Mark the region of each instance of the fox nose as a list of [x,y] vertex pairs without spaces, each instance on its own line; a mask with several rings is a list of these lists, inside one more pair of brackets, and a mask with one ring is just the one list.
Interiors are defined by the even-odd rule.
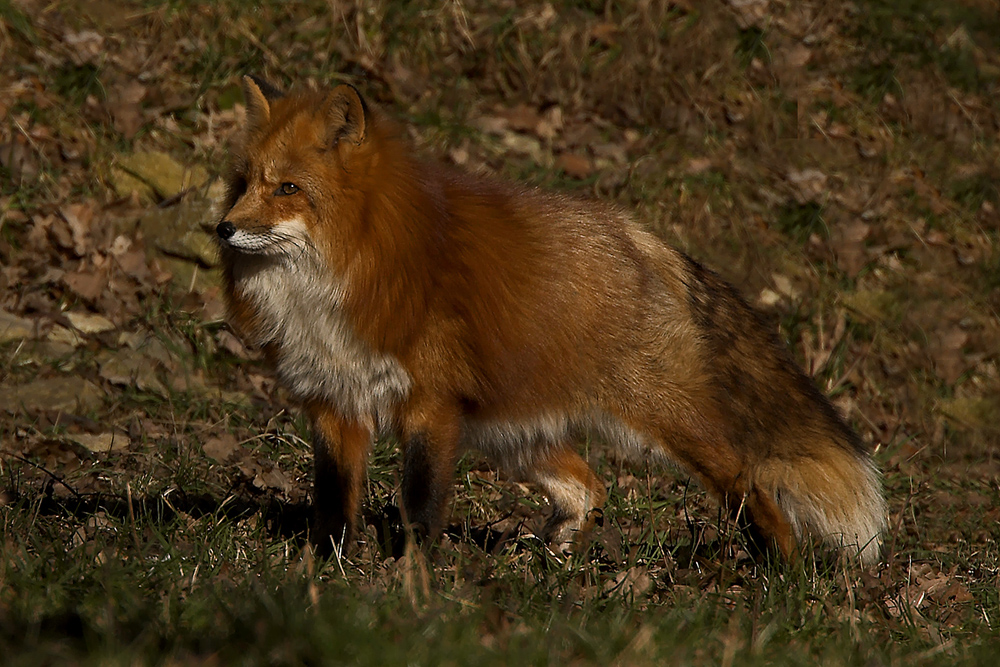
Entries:
[[237,228],[229,221],[223,221],[217,226],[216,231],[219,237],[224,240],[227,240],[235,234]]

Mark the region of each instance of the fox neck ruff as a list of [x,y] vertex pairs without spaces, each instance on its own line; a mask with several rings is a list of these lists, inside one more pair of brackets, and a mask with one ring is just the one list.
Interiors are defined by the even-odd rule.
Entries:
[[387,419],[392,409],[407,397],[412,383],[408,374],[395,357],[374,350],[356,335],[343,310],[344,288],[331,280],[332,273],[321,256],[309,245],[294,250],[295,257],[249,255],[233,266],[233,291],[253,304],[256,317],[245,332],[250,342],[265,349],[272,358],[278,375],[285,387],[299,400],[328,400],[338,407],[344,415],[377,426]]

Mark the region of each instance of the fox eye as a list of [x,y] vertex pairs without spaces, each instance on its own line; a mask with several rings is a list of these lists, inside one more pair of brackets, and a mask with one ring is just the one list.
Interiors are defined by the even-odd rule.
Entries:
[[299,191],[298,186],[290,182],[286,182],[281,184],[279,188],[275,191],[274,195],[292,195]]

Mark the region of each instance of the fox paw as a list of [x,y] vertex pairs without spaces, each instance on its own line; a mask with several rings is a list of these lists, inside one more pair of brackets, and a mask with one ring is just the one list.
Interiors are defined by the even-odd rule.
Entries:
[[563,555],[569,555],[580,550],[586,543],[594,526],[603,526],[603,510],[599,508],[592,508],[584,517],[569,517],[557,510],[548,519],[541,533],[542,537],[552,550]]

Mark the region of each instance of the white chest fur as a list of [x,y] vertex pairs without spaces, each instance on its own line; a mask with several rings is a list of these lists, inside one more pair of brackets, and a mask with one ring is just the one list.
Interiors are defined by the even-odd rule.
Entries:
[[284,258],[261,258],[234,271],[235,288],[255,305],[260,317],[260,326],[248,334],[256,345],[273,344],[277,351],[277,373],[286,388],[300,399],[322,399],[331,401],[346,415],[379,423],[387,410],[406,397],[411,384],[410,377],[394,357],[377,352],[357,337],[340,308],[342,293],[318,259],[303,252],[293,260]]

